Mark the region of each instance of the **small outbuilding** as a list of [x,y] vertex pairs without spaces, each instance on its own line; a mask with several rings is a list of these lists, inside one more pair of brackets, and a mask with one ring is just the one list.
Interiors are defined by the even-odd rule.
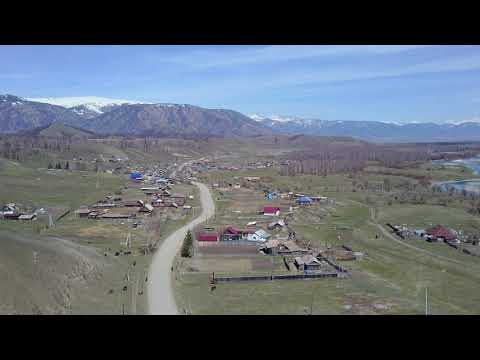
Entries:
[[36,220],[37,216],[36,214],[23,214],[19,216],[18,219],[21,220],[31,221]]
[[219,234],[215,232],[208,233],[206,232],[200,232],[196,234],[196,237],[197,241],[202,242],[217,242],[219,239]]
[[294,262],[296,267],[301,271],[315,271],[320,269],[321,265],[321,263],[317,258],[310,254],[300,257],[296,257]]
[[279,216],[280,214],[280,209],[279,207],[269,206],[265,206],[263,209],[263,214],[269,216]]

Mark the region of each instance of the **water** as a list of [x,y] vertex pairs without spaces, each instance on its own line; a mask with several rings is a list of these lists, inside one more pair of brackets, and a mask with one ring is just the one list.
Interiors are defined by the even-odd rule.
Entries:
[[[453,188],[456,191],[461,192],[464,190],[470,193],[480,193],[480,179],[478,180],[465,180],[446,182],[440,183],[438,184],[443,191],[448,191]],[[476,175],[480,175],[480,156],[466,159],[448,160],[436,160],[432,161],[433,164],[447,166],[463,166],[471,170]]]

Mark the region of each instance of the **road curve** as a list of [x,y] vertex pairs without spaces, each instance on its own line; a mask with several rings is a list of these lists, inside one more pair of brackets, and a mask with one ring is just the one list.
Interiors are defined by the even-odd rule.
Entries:
[[148,278],[148,301],[149,313],[155,315],[174,315],[178,313],[173,293],[172,285],[171,268],[173,261],[181,246],[187,230],[205,221],[214,215],[215,209],[214,203],[209,189],[203,183],[192,183],[199,188],[202,211],[200,215],[189,223],[176,231],[166,238],[154,255],[150,266]]

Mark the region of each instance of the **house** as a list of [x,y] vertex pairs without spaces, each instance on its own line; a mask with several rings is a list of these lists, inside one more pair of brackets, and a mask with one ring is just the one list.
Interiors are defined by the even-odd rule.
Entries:
[[281,229],[286,226],[285,221],[281,219],[277,221],[275,221],[269,224],[267,228],[270,230]]
[[266,198],[269,200],[273,200],[277,199],[279,195],[277,194],[279,193],[273,192],[269,192],[266,194]]
[[260,250],[263,251],[264,254],[271,255],[277,255],[280,244],[280,241],[275,239],[271,239],[273,240],[268,240],[265,244]]
[[75,215],[79,217],[80,218],[87,218],[88,216],[88,215],[93,211],[87,208],[81,208],[75,211]]
[[130,174],[130,179],[136,181],[143,180],[143,175],[139,172],[135,171]]
[[310,205],[314,202],[313,201],[310,197],[306,196],[299,197],[301,198],[296,199],[296,202],[300,205]]
[[300,257],[296,257],[294,263],[298,270],[303,271],[314,271],[319,270],[321,266],[321,262],[311,254],[310,254]]
[[442,240],[447,242],[456,240],[456,236],[448,229],[440,225],[436,225],[436,226],[426,230],[426,233],[431,239],[436,240]]
[[295,241],[291,240],[289,240],[282,244],[282,245],[278,251],[279,254],[288,255],[304,255],[309,253],[309,250],[301,248],[297,245]]
[[148,213],[153,211],[154,209],[152,205],[148,203],[145,203],[147,204],[143,204],[145,205],[139,209],[139,212],[148,212]]
[[1,209],[0,213],[2,214],[0,215],[13,215],[17,213],[17,208],[15,204],[11,203],[4,205]]
[[219,234],[215,232],[208,233],[204,232],[200,232],[196,234],[196,237],[197,241],[202,242],[214,242],[219,241]]
[[271,235],[264,231],[265,230],[260,229],[253,233],[248,234],[247,239],[248,241],[261,242],[266,242],[267,240]]
[[35,220],[37,219],[37,215],[35,214],[23,214],[18,217],[19,220],[23,220],[30,221]]
[[280,212],[280,208],[278,207],[269,206],[265,206],[263,209],[263,214],[269,216],[279,216]]
[[221,238],[221,240],[225,241],[236,240],[241,240],[248,236],[253,231],[247,230],[239,229],[232,226],[228,226],[223,232]]

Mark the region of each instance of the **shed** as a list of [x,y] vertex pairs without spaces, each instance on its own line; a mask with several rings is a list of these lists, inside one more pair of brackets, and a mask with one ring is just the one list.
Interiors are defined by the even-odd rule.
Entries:
[[261,249],[265,254],[272,255],[277,255],[278,249],[280,245],[280,241],[275,239],[271,239],[273,240],[268,240],[265,244]]
[[142,207],[144,206],[144,202],[141,200],[135,200],[131,201],[123,201],[122,205],[125,207]]
[[319,270],[321,266],[321,262],[311,254],[310,254],[300,257],[296,257],[295,260],[295,264],[299,270],[307,271],[318,270]]
[[280,208],[278,207],[269,206],[265,206],[263,209],[263,214],[269,216],[279,216],[280,212]]
[[29,221],[36,220],[37,216],[36,214],[23,214],[18,217],[19,220],[27,220]]
[[93,211],[87,208],[81,208],[75,211],[75,215],[76,215],[81,218],[85,218]]
[[279,219],[281,220],[275,221],[273,222],[268,225],[268,229],[271,230],[273,230],[279,228],[281,229],[282,228],[286,225],[284,221],[285,220]]
[[197,241],[204,242],[215,242],[219,240],[219,234],[215,232],[210,233],[200,232],[196,234]]
[[154,209],[152,205],[148,203],[145,203],[147,204],[143,204],[145,205],[139,209],[139,212],[152,212]]

